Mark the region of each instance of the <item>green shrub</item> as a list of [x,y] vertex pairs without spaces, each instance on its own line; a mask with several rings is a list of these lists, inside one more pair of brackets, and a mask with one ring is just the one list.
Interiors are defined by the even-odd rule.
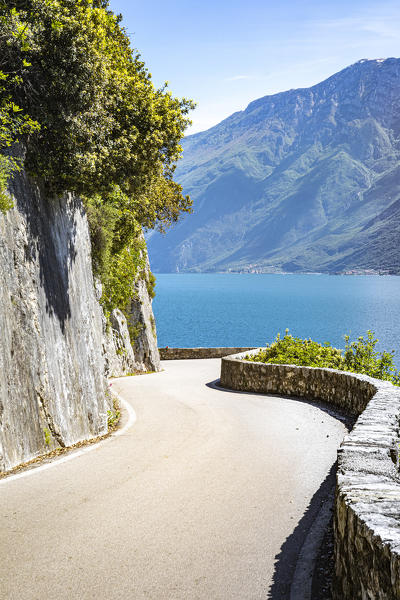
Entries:
[[112,400],[112,409],[107,410],[107,423],[109,432],[115,430],[119,422],[121,417],[121,413],[119,403],[116,397],[111,395],[111,393],[108,389],[106,392],[106,396]]
[[48,446],[49,447],[51,443],[51,433],[49,429],[47,428],[45,428],[44,431],[44,438],[46,446]]
[[138,321],[133,325],[128,325],[128,329],[132,346],[139,337],[142,332],[145,328],[145,324],[139,321]]
[[308,339],[294,338],[287,329],[282,339],[279,333],[278,333],[274,342],[268,346],[257,355],[248,357],[248,360],[256,362],[262,362],[280,364],[290,364],[317,367],[324,367],[341,368],[343,359],[341,351],[333,347],[327,342],[323,345]]
[[0,0],[0,211],[4,213],[14,205],[7,191],[9,181],[15,172],[21,170],[24,160],[19,156],[15,156],[18,142],[22,138],[26,139],[40,129],[40,125],[21,109],[12,90],[21,85],[23,74],[32,66],[27,59],[27,52],[30,45],[30,31],[21,20],[17,10],[4,0]]
[[293,337],[287,328],[283,337],[278,333],[274,342],[255,355],[246,357],[247,360],[254,362],[261,362],[277,364],[291,364],[295,365],[325,368],[330,368],[364,374],[372,377],[390,381],[396,385],[400,385],[400,373],[396,371],[394,363],[394,351],[376,352],[375,347],[378,341],[374,336],[374,332],[368,331],[366,337],[360,335],[356,340],[351,342],[349,336],[345,335],[345,351],[333,347],[327,342],[321,344],[311,340]]
[[156,279],[153,273],[149,271],[146,281],[147,292],[148,292],[150,298],[153,299],[155,296],[155,291]]
[[108,410],[107,413],[107,418],[108,430],[111,431],[116,428],[119,422],[121,414],[119,410],[115,410],[115,412]]
[[8,157],[4,156],[0,154],[0,212],[5,213],[13,207],[13,203],[7,191],[8,180],[14,169],[12,168],[13,166]]
[[347,345],[345,345],[344,358],[345,370],[364,374],[381,379],[391,381],[397,385],[399,383],[399,374],[396,370],[394,363],[394,351],[384,351],[380,353],[374,349],[378,341],[374,336],[374,332],[368,330],[367,337],[361,336],[351,343],[348,335],[343,336]]
[[118,308],[128,317],[129,304],[134,296],[134,284],[139,278],[144,276],[146,265],[146,247],[141,228],[131,213],[127,211],[125,205],[126,197],[119,189],[115,189],[113,193],[109,195],[106,202],[99,195],[84,199],[86,208],[90,232],[92,251],[92,263],[94,275],[101,280],[103,288],[101,302],[107,317],[114,308]]

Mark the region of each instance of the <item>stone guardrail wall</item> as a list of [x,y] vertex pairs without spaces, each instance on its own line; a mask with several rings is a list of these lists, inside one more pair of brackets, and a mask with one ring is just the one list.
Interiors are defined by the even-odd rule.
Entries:
[[159,351],[161,360],[191,359],[220,358],[229,355],[253,350],[253,348],[241,347],[237,348],[227,347],[219,347],[209,348],[205,347],[189,348],[174,348],[166,347],[164,348],[159,348]]
[[400,402],[400,389],[387,382],[361,375],[327,369],[258,363],[243,360],[247,353],[222,358],[220,385],[224,387],[243,391],[301,396],[310,399],[324,401],[359,417],[352,431],[346,436],[338,452],[338,466],[335,505],[335,561],[334,600],[400,600],[400,482],[398,465]]

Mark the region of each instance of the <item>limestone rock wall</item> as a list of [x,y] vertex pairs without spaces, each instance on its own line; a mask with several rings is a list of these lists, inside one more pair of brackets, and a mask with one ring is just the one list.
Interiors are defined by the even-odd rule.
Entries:
[[157,342],[156,326],[152,308],[152,300],[149,294],[148,285],[150,269],[147,253],[145,259],[146,265],[144,271],[139,276],[132,292],[132,299],[129,307],[127,319],[121,311],[117,309],[113,310],[108,324],[104,319],[104,349],[106,365],[106,373],[108,377],[118,377],[138,372],[161,371],[160,357]]
[[107,431],[107,413],[109,401],[105,392],[104,361],[102,350],[102,313],[94,292],[90,253],[90,242],[86,218],[80,201],[69,195],[59,200],[49,199],[23,175],[18,175],[10,188],[16,206],[4,215],[0,213],[0,471],[7,470],[20,463],[47,452],[55,447],[70,445],[78,441],[100,435]]
[[141,277],[137,279],[129,311],[128,320],[134,354],[138,366],[138,370],[149,371],[161,371],[160,358],[158,348],[156,326],[152,308],[152,300],[149,293],[149,282],[150,266],[146,249],[145,260],[146,264],[144,272]]
[[107,377],[119,377],[134,373],[138,370],[138,364],[136,360],[130,340],[130,337],[126,318],[120,310],[114,309],[110,316],[109,323],[103,318],[103,328],[104,334],[103,343],[105,362],[105,369]]

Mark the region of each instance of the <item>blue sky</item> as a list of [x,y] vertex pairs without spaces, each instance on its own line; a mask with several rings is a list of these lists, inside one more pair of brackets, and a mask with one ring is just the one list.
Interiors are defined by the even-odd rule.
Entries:
[[362,58],[400,57],[400,1],[338,0],[334,2],[323,0],[281,0],[280,4],[267,0],[201,0],[173,0],[165,1],[110,0],[111,9],[124,15],[123,22],[132,39],[132,43],[140,52],[157,86],[168,80],[173,95],[193,98],[199,105],[192,114],[193,125],[187,133],[193,133],[209,128],[234,112],[245,108],[249,102],[262,96],[293,88],[310,86]]

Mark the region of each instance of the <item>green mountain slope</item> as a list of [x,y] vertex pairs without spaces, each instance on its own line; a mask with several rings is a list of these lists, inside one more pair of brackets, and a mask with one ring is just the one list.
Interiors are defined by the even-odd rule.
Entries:
[[177,170],[177,177],[194,201],[194,214],[187,217],[164,237],[157,234],[150,235],[148,243],[153,269],[158,272],[247,270],[266,271],[311,271],[334,272],[360,268],[386,269],[400,274],[400,251],[398,241],[400,226],[400,58],[382,60],[362,60],[312,88],[295,90],[261,98],[209,130],[184,139],[184,156]]

